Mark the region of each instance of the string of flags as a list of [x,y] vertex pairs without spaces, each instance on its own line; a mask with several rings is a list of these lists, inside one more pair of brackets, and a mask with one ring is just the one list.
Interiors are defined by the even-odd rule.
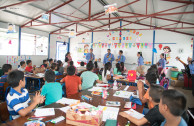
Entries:
[[141,48],[152,48],[152,43],[93,43],[93,47],[96,48],[108,48],[112,47],[117,48],[128,48],[137,47],[138,49]]

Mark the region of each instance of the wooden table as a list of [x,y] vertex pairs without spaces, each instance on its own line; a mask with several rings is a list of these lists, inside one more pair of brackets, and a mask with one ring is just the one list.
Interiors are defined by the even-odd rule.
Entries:
[[[99,105],[105,106],[106,102],[107,101],[120,101],[121,103],[120,110],[118,111],[125,111],[128,109],[123,110],[126,101],[123,98],[115,97],[112,95],[116,92],[114,90],[110,89],[108,91],[110,95],[108,97],[106,101],[99,96],[93,96],[93,100],[89,102],[85,101],[83,101],[93,105],[97,107]],[[32,116],[35,113],[33,112],[24,117],[20,117],[16,119],[1,125],[2,126],[23,126],[24,123],[28,121],[27,118]],[[70,97],[69,98],[81,100],[82,103],[81,96],[84,95],[88,94],[87,95],[91,96],[91,92],[90,92],[86,90],[81,92],[80,92]],[[58,109],[55,109],[55,116],[49,116],[42,121],[46,121],[55,118],[59,116],[63,116],[66,117],[66,114]],[[66,124],[66,122],[65,120],[60,122],[56,124],[55,124],[50,123],[50,122],[45,125],[49,126],[55,126],[53,125],[60,126],[71,126],[70,124]],[[118,116],[117,120],[120,126],[124,126],[127,122],[128,120],[118,115]],[[65,106],[67,105],[63,105],[56,103],[54,103],[52,104],[44,107],[49,108],[60,108]],[[137,105],[137,109],[136,110],[141,113],[143,112],[143,106]],[[128,89],[128,91],[133,91],[137,89],[137,87],[131,86]],[[122,90],[126,87],[124,86],[123,86],[119,89]],[[132,122],[130,126],[135,126]],[[103,122],[102,126],[104,126],[105,123]]]

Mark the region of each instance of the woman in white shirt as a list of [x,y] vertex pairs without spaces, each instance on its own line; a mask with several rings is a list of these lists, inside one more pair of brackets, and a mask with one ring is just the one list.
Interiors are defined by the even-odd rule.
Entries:
[[112,67],[111,63],[107,62],[109,63],[106,63],[102,73],[102,80],[104,83],[108,83],[108,80],[112,79],[111,78],[111,67]]

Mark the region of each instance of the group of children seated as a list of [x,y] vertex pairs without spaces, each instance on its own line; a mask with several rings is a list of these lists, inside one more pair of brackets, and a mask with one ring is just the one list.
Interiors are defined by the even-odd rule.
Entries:
[[[96,73],[100,71],[97,62],[94,63],[90,61],[85,68],[83,62],[80,63],[81,66],[77,68],[73,65],[73,61],[69,62],[66,67],[62,65],[64,64],[60,61],[54,62],[52,61],[54,60],[44,61],[41,67],[47,69],[45,73],[45,83],[42,87],[40,91],[36,93],[32,101],[30,99],[28,91],[25,87],[25,81],[24,72],[32,72],[36,66],[32,66],[32,61],[28,60],[26,63],[22,61],[18,70],[12,70],[12,66],[9,64],[4,64],[2,68],[4,73],[0,80],[1,88],[3,85],[3,83],[7,82],[11,88],[6,98],[7,106],[12,119],[16,119],[20,116],[25,116],[35,108],[36,106],[45,102],[45,106],[54,103],[62,98],[62,83],[65,83],[66,92],[66,96],[69,97],[72,95],[77,93],[82,90],[85,90],[92,87],[96,83],[108,83],[109,80],[111,80],[111,76],[119,75],[126,72],[126,68],[124,67],[124,63],[117,63],[115,68],[112,70],[112,64],[109,62],[105,64],[102,73],[102,82]],[[178,91],[170,89],[165,91],[162,86],[155,84],[158,77],[157,67],[153,66],[149,68],[145,77],[145,83],[149,88],[145,91],[144,84],[141,80],[138,81],[137,86],[139,97],[142,103],[149,105],[143,111],[145,115],[142,119],[136,119],[129,115],[124,112],[120,112],[119,115],[126,118],[132,122],[137,125],[143,125],[149,123],[153,126],[187,126],[185,113],[186,105],[186,101],[185,95]],[[65,71],[67,75],[59,82],[55,82],[56,74],[61,73],[63,74]],[[2,87],[0,92],[2,95]]]

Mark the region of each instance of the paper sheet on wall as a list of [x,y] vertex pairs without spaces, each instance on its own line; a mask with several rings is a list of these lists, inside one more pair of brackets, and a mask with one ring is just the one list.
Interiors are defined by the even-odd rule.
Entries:
[[116,91],[114,95],[112,96],[124,98],[129,98],[133,93],[134,92],[124,91]]
[[35,113],[33,114],[37,117],[46,116],[50,116],[55,115],[55,111],[54,108],[41,108],[39,109],[40,108],[36,109]]
[[65,98],[63,98],[59,100],[55,103],[65,104],[69,104],[68,105],[77,103],[78,102],[80,101],[78,100]]
[[118,112],[119,112],[119,108],[115,107],[99,106],[101,105],[98,106],[99,110],[102,110],[103,112],[103,117],[102,121],[106,121],[108,119],[117,120]]
[[7,64],[16,65],[20,65],[20,62],[23,61],[30,60],[31,58],[31,56],[7,56],[6,59]]
[[144,114],[142,114],[132,109],[131,109],[127,111],[124,111],[131,116],[137,119],[140,119],[144,117]]

